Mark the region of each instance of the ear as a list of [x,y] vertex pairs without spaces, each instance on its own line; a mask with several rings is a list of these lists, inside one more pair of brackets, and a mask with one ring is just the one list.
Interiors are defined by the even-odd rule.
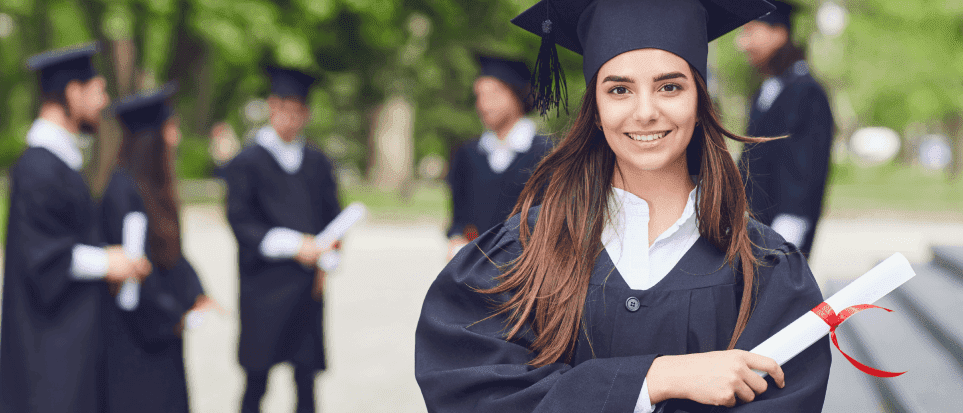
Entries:
[[85,85],[78,80],[69,81],[64,90],[64,95],[68,111],[72,107],[76,105],[83,100],[85,89]]

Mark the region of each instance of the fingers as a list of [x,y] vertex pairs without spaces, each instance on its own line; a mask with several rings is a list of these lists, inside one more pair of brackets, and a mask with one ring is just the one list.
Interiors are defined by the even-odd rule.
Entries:
[[764,393],[768,387],[768,382],[762,377],[757,374],[747,367],[742,373],[743,380],[751,389],[756,395]]
[[785,385],[785,377],[782,368],[771,358],[744,351],[744,358],[749,368],[767,372],[774,380],[777,385],[782,389]]
[[[756,395],[752,388],[743,381],[740,381],[736,386],[734,390],[734,395],[742,401],[746,403],[750,402],[754,400]],[[733,407],[734,403],[733,399],[733,405],[726,405],[729,407]]]

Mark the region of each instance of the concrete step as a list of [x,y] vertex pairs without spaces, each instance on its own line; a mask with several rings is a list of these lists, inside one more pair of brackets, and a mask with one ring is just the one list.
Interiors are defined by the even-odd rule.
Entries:
[[933,253],[933,262],[937,265],[942,267],[959,277],[963,277],[963,246],[933,246],[931,249]]
[[915,318],[944,349],[951,354],[958,368],[963,372],[963,279],[948,271],[942,266],[932,263],[913,265],[917,273],[916,277],[894,292],[893,296],[906,311]]
[[[912,310],[892,293],[875,304],[895,311],[891,313],[880,310],[866,310],[846,321],[837,331],[838,339],[843,350],[859,361],[869,366],[888,371],[908,371],[901,376],[893,378],[878,378],[863,374],[875,386],[882,401],[883,411],[910,412],[934,412],[957,411],[963,404],[963,372],[952,354],[930,332]],[[915,278],[903,286],[910,285],[914,290],[926,288],[918,285],[920,281]],[[846,361],[844,367],[857,370]],[[832,290],[838,290],[842,285],[836,284]],[[926,275],[919,280],[927,280]]]

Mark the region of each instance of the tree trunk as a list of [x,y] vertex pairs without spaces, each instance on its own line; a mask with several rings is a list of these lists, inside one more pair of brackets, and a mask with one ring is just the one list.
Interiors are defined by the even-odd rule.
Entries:
[[945,115],[944,120],[944,124],[949,140],[951,152],[951,160],[948,171],[951,180],[958,180],[963,172],[963,145],[961,133],[963,130],[963,115],[959,111]]
[[370,175],[373,184],[380,190],[399,193],[404,196],[408,195],[413,168],[413,151],[414,107],[408,99],[402,96],[397,95],[390,98],[378,109],[372,133],[373,141],[373,162]]

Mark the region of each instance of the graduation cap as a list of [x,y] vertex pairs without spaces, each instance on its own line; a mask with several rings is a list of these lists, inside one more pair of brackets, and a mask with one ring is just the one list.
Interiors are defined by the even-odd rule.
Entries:
[[177,90],[177,83],[172,81],[157,89],[128,96],[115,104],[113,111],[119,120],[130,133],[135,134],[142,131],[153,129],[160,129],[163,125],[173,114],[173,110],[168,103],[169,100]]
[[32,70],[39,71],[40,84],[44,94],[62,92],[70,81],[76,80],[84,82],[98,75],[92,64],[92,56],[99,51],[99,46],[96,42],[92,42],[77,46],[44,52],[28,58],[27,67]]
[[[530,83],[531,74],[526,64],[522,62],[509,60],[490,56],[476,55],[481,71],[481,76],[493,77],[507,84],[514,90],[521,92],[526,90]],[[526,96],[519,95],[519,99],[524,100]]]
[[653,48],[668,51],[681,57],[694,67],[706,79],[708,47],[709,42],[771,11],[773,7],[764,0],[542,0],[512,20],[515,25],[543,37],[533,77],[533,91],[535,95],[535,106],[544,114],[553,107],[557,109],[560,103],[568,107],[565,101],[566,87],[555,46],[557,44],[583,56],[583,72],[586,82],[591,81],[604,63],[622,53],[636,49]]
[[775,6],[775,10],[767,15],[759,18],[757,20],[768,24],[772,26],[783,25],[791,34],[792,24],[791,26],[792,14],[797,7],[793,4],[777,0],[767,0]]
[[271,88],[271,94],[284,98],[295,97],[306,103],[309,92],[312,85],[317,79],[313,76],[309,75],[297,70],[282,68],[274,66],[267,66],[266,69],[270,78]]

